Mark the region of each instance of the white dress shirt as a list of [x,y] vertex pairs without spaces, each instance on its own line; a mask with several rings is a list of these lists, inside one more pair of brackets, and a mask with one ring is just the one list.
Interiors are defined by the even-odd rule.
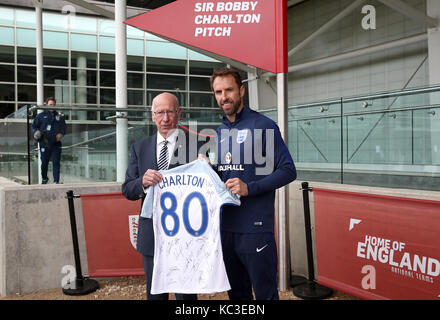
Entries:
[[[168,150],[168,168],[175,147],[177,138],[178,136],[178,130],[176,129],[167,137],[168,145],[167,144]],[[160,153],[162,148],[164,144],[165,139],[159,132],[157,135],[156,154],[157,158],[157,162],[159,162]]]
[[[157,133],[156,152],[157,159],[156,157],[157,162],[159,162],[160,152],[166,139],[168,142],[167,148],[168,146],[168,167],[170,162],[172,154],[173,154],[176,143],[176,142],[178,135],[178,131],[177,129],[165,139],[160,133]],[[143,187],[144,193],[147,194],[149,187]]]

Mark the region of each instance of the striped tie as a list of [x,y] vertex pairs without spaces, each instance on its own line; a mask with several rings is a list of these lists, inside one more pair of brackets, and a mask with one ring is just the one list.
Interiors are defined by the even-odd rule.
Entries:
[[168,168],[168,149],[167,145],[168,141],[166,140],[165,139],[164,144],[161,150],[158,163],[158,170],[164,170]]

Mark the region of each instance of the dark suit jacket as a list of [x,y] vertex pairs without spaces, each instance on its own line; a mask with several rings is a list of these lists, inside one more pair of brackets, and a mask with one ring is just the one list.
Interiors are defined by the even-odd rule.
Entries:
[[[130,200],[137,200],[142,197],[142,203],[145,198],[145,194],[142,184],[142,178],[145,172],[149,169],[157,170],[157,153],[156,149],[157,133],[152,136],[147,137],[132,144],[130,154],[130,161],[126,172],[125,181],[122,186],[122,192],[125,197]],[[150,256],[154,256],[154,237],[152,219],[139,217],[139,221],[137,243],[137,251],[144,255]],[[178,149],[181,148],[183,143],[186,143],[186,155],[185,164],[197,158],[197,154],[189,154],[189,139],[187,134],[184,142],[177,140],[176,142],[173,156],[178,157]],[[171,158],[169,169],[185,163],[173,163]],[[197,142],[197,151],[203,143]]]

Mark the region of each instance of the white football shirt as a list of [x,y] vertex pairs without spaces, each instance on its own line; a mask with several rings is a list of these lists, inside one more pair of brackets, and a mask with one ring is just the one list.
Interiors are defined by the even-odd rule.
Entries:
[[220,234],[220,223],[221,209],[223,205],[240,205],[239,196],[232,194],[227,188],[207,162],[200,160],[196,160],[191,163],[161,172],[163,177],[161,182],[148,192],[143,209],[145,216],[152,216],[155,240],[154,266],[151,293],[156,294],[169,292],[180,293],[215,293],[229,290],[230,286],[224,266]]

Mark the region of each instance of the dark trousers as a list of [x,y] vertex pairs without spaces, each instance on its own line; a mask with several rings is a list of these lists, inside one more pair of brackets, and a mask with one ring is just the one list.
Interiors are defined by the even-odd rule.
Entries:
[[277,252],[275,240],[273,233],[264,233],[244,234],[227,232],[223,231],[221,234],[223,255],[226,271],[232,289],[228,291],[228,295],[231,300],[253,300],[252,288],[257,300],[279,300],[277,281]]
[[60,176],[60,166],[61,150],[61,146],[57,146],[51,145],[53,146],[40,146],[41,162],[41,168],[42,180],[47,182],[48,178],[48,169],[49,161],[52,160],[53,170],[53,176],[54,182],[59,182]]
[[[154,257],[150,256],[142,255],[144,269],[146,277],[146,290],[147,300],[167,300],[169,299],[169,295],[168,293],[156,294],[156,295],[149,293],[151,292],[152,276],[154,264]],[[176,296],[176,300],[197,300],[197,294],[182,294],[176,293],[175,296]]]

